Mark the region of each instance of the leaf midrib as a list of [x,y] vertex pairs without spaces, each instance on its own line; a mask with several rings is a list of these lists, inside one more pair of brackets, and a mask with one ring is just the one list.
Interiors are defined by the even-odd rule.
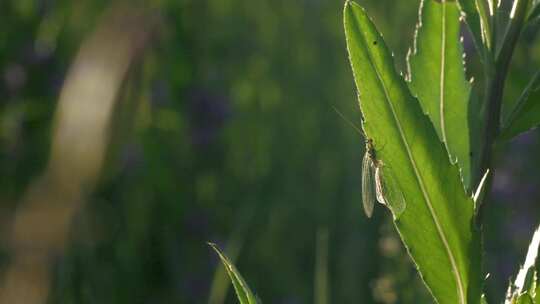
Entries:
[[[463,284],[461,280],[455,259],[449,245],[438,218],[432,205],[431,200],[424,184],[422,177],[419,173],[416,163],[398,117],[390,99],[385,83],[377,67],[375,66],[373,58],[368,47],[366,52],[369,58],[370,64],[375,72],[384,92],[386,101],[391,109],[393,117],[400,134],[400,137],[407,151],[407,155],[413,167],[416,179],[417,179],[423,195],[440,238],[444,246],[449,259],[456,282],[458,290],[458,295],[461,304],[465,304],[465,298]],[[358,31],[362,40],[367,47],[368,43],[362,32]]]
[[442,8],[442,13],[441,36],[441,48],[440,77],[439,106],[440,124],[442,139],[446,146],[448,145],[447,140],[445,122],[445,98],[444,94],[445,86],[445,76],[446,68],[445,70],[446,60],[446,13],[446,4],[444,0],[441,2]]

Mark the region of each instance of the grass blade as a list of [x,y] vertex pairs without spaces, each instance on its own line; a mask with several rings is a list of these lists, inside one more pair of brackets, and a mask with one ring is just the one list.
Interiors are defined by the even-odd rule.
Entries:
[[409,252],[436,301],[441,304],[480,303],[480,286],[482,279],[480,268],[480,250],[479,233],[475,229],[473,223],[473,201],[464,191],[457,166],[451,164],[444,146],[440,141],[429,119],[424,115],[418,102],[411,94],[405,82],[395,70],[393,59],[382,38],[365,12],[358,4],[348,1],[344,10],[344,24],[350,61],[359,95],[361,112],[364,118],[363,127],[367,136],[372,139],[375,148],[380,147],[377,151],[377,157],[397,178],[397,182],[403,193],[407,205],[401,216],[394,222]]
[[328,228],[321,228],[317,231],[316,240],[316,246],[315,251],[316,257],[315,261],[314,298],[314,304],[326,304],[330,303],[329,290],[329,285],[328,256]]
[[212,243],[207,243],[218,255],[230,278],[237,295],[240,304],[256,304],[258,303],[257,299],[249,288],[247,284],[241,276],[236,268],[222,251],[218,248],[216,244]]
[[[246,233],[250,226],[255,212],[256,205],[250,205],[249,207],[242,210],[238,214],[235,223],[235,227],[228,241],[225,250],[228,254],[228,258],[231,263],[234,263],[238,256],[243,246]],[[224,304],[230,285],[226,267],[218,267],[215,272],[213,280],[210,289],[208,300],[208,304]]]

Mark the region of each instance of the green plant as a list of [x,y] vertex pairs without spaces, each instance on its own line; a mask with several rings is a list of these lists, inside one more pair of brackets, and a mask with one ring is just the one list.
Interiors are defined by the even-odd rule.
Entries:
[[232,283],[236,293],[238,299],[240,304],[256,304],[260,302],[258,300],[250,289],[245,281],[240,274],[236,268],[226,255],[222,253],[220,249],[212,243],[207,244],[217,253]]
[[[346,2],[344,12],[344,25],[350,62],[357,87],[367,154],[365,176],[370,182],[362,187],[364,191],[373,191],[378,202],[388,207],[393,217],[395,226],[428,289],[437,303],[445,304],[486,303],[483,288],[481,219],[494,174],[492,156],[496,148],[515,136],[540,124],[540,108],[537,101],[540,81],[538,72],[525,89],[516,105],[506,113],[502,113],[502,97],[512,55],[524,26],[538,18],[540,7],[540,0],[514,0],[509,17],[495,0],[422,0],[413,50],[408,57],[408,70],[405,77],[396,71],[393,56],[379,32],[362,7],[351,1]],[[536,258],[540,236],[537,231],[531,244],[525,265],[509,288],[505,303],[540,303],[540,297],[536,291]],[[471,34],[482,69],[481,81],[467,81],[459,20],[464,20]],[[373,211],[369,201],[365,212],[370,216]]]

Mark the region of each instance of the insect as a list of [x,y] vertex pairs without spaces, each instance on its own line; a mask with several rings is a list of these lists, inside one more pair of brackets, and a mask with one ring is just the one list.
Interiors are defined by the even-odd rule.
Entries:
[[377,191],[377,186],[375,183],[375,177],[378,171],[377,168],[379,168],[378,161],[376,158],[372,140],[367,138],[366,143],[366,151],[363,158],[362,165],[362,201],[365,214],[369,218],[372,216],[374,208],[375,202],[375,195]]
[[334,107],[335,111],[359,133],[366,139],[366,145],[365,152],[362,163],[362,201],[365,214],[370,219],[373,213],[376,200],[390,209],[395,219],[398,219],[405,209],[406,203],[403,194],[395,176],[390,168],[377,158],[375,147],[372,139],[367,137],[364,132],[350,121],[338,110]]
[[366,150],[362,164],[362,197],[364,212],[369,219],[373,213],[375,202],[376,201],[388,207],[392,212],[395,219],[399,218],[405,209],[405,200],[398,184],[391,170],[386,167],[381,160],[377,159],[375,150],[372,139],[366,139]]

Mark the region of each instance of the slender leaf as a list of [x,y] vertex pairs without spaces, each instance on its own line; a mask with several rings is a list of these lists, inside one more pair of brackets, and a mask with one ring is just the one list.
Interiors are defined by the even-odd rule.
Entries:
[[[240,212],[238,212],[235,222],[235,226],[230,238],[227,242],[227,246],[225,250],[228,254],[228,258],[231,263],[234,263],[243,247],[246,232],[250,227],[251,222],[255,213],[256,205],[252,204],[249,208],[245,208]],[[216,269],[210,288],[208,300],[207,304],[224,304],[230,286],[227,269],[226,267],[220,267]]]
[[540,123],[540,71],[538,71],[524,90],[512,111],[506,117],[504,121],[501,136],[504,139],[509,139],[524,132],[537,127]]
[[463,60],[463,50],[460,40],[460,12],[455,2],[440,2],[433,0],[425,0],[421,1],[420,17],[416,32],[414,50],[409,59],[410,90],[419,100],[423,110],[430,118],[440,138],[445,144],[453,162],[458,161],[464,183],[468,187],[471,177],[470,136],[468,114],[471,86],[466,78]]
[[221,251],[216,244],[208,243],[212,248],[218,255],[230,278],[235,290],[240,304],[256,304],[258,303],[257,299],[249,288],[247,284],[241,276],[237,269],[225,255]]
[[492,49],[492,35],[491,11],[489,2],[490,0],[475,0],[475,4],[480,20],[482,35],[483,40],[485,45],[484,49]]
[[328,304],[330,300],[328,261],[328,229],[322,228],[317,231],[316,239],[315,258],[315,267],[314,290],[314,304]]
[[473,228],[473,202],[463,189],[457,166],[451,164],[444,146],[438,138],[428,117],[424,115],[418,102],[411,94],[405,82],[395,70],[393,59],[382,38],[362,7],[352,2],[347,2],[344,11],[344,24],[349,55],[355,80],[359,93],[360,107],[364,118],[363,127],[367,135],[372,139],[376,149],[378,158],[388,170],[393,170],[406,202],[406,208],[395,221],[398,231],[426,284],[439,304],[479,303],[481,278],[479,233]]
[[529,20],[533,20],[538,17],[540,16],[540,1],[536,1],[538,0],[535,1],[534,0],[530,6],[531,7],[529,11],[527,19]]
[[[515,281],[509,288],[506,303],[534,303],[531,301],[537,297],[536,291],[537,287],[537,269],[536,265],[540,243],[540,227],[538,227],[534,234],[528,249],[525,261],[523,265],[519,271]],[[528,302],[530,297],[531,302]]]
[[[457,0],[457,2],[465,21],[468,26],[469,30],[472,35],[474,43],[479,53],[482,57],[486,56],[486,45],[490,45],[490,41],[489,24],[486,24],[488,18],[482,19],[479,11],[484,9],[481,3],[479,1],[481,0]],[[440,0],[443,2],[452,2],[455,0]]]

